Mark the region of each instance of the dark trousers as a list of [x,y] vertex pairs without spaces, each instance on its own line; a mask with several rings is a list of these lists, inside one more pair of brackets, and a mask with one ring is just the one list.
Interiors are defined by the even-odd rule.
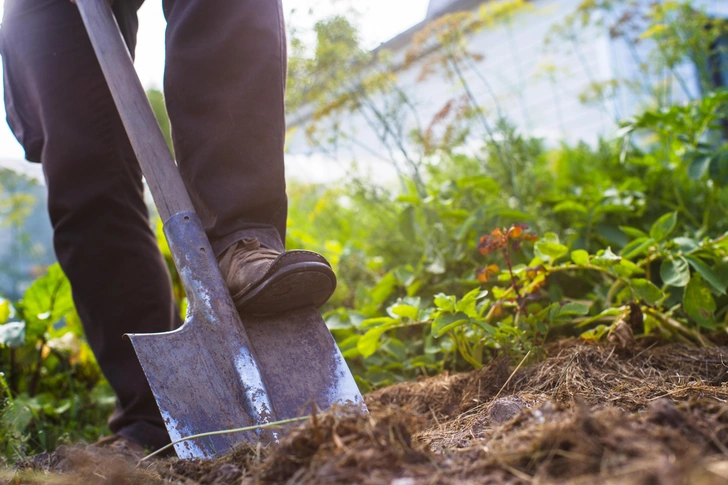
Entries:
[[[69,0],[7,0],[0,38],[3,60],[5,96],[8,121],[31,161],[42,162],[48,189],[48,208],[53,227],[56,256],[71,282],[74,299],[88,339],[102,369],[117,394],[118,406],[109,423],[112,431],[149,446],[160,446],[169,439],[130,342],[121,336],[125,333],[166,331],[180,324],[172,299],[169,276],[153,235],[143,197],[142,176],[76,8]],[[287,210],[283,169],[285,54],[284,30],[280,0],[163,0],[167,19],[165,93],[176,155],[183,178],[213,247],[218,254],[243,237],[258,237],[263,245],[282,251]],[[143,0],[114,0],[113,9],[131,52],[136,45],[137,11]]]

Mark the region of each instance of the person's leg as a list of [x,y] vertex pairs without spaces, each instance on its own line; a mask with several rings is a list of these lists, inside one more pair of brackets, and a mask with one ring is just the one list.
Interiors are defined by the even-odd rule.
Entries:
[[[5,0],[6,13],[2,29],[6,92],[11,125],[24,143],[29,159],[42,162],[48,188],[48,207],[54,230],[54,244],[57,257],[71,283],[75,303],[89,342],[105,375],[118,396],[118,406],[109,423],[111,431],[146,446],[157,447],[169,441],[166,430],[131,344],[122,334],[138,332],[159,332],[172,329],[179,321],[172,297],[168,271],[157,247],[144,202],[141,174],[75,5],[67,0]],[[114,9],[127,41],[133,49],[136,32],[136,11],[142,0],[115,0]]]
[[284,103],[286,47],[281,7],[279,0],[254,1],[246,0],[164,0],[164,8],[168,23],[165,80],[165,92],[176,156],[188,190],[215,252],[219,255],[229,246],[244,238],[257,237],[263,245],[278,251],[283,250],[287,212],[283,161],[285,128]]
[[281,3],[277,0],[163,0],[168,23],[165,92],[178,164],[196,210],[202,221],[238,310],[242,313],[270,314],[312,305],[320,306],[330,297],[336,287],[336,279],[327,260],[310,251],[284,251],[287,209],[283,161],[285,128],[284,99],[286,68],[286,45]]

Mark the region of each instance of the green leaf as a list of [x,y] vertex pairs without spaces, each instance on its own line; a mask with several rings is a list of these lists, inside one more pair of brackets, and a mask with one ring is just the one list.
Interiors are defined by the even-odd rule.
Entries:
[[5,323],[14,314],[14,310],[9,300],[0,298],[0,323]]
[[685,290],[683,298],[683,307],[686,313],[692,318],[701,326],[711,329],[715,328],[713,313],[716,309],[716,304],[712,294],[700,275],[693,275]]
[[589,253],[584,250],[576,250],[571,252],[571,259],[576,265],[583,266],[589,263]]
[[685,237],[676,237],[672,239],[673,243],[677,244],[682,252],[687,253],[694,251],[700,247],[699,242],[694,239]]
[[499,216],[505,219],[516,221],[520,221],[529,220],[533,219],[531,215],[525,212],[515,209],[504,206],[499,207],[491,207],[485,212],[486,216]]
[[676,257],[671,257],[662,261],[660,269],[660,276],[665,284],[676,287],[684,287],[690,282],[690,270],[688,262],[685,258],[680,256]]
[[635,238],[641,238],[648,237],[648,235],[643,231],[633,227],[625,226],[619,226],[619,229],[627,235],[632,237]]
[[434,337],[439,337],[458,326],[468,323],[470,320],[468,316],[461,312],[454,313],[446,312],[442,312],[434,319],[432,327],[432,333]]
[[419,308],[411,305],[405,304],[394,304],[387,310],[396,316],[409,318],[411,320],[416,321],[419,313]]
[[618,275],[624,277],[630,277],[639,274],[643,274],[644,270],[634,263],[628,260],[623,258],[618,264],[611,266],[612,270]]
[[645,300],[649,304],[653,304],[662,299],[664,295],[662,291],[650,281],[646,279],[637,278],[630,281],[630,284],[637,298]]
[[360,339],[360,335],[352,335],[337,344],[342,353],[343,357],[351,359],[357,357],[359,354],[357,347],[358,342]]
[[478,300],[484,298],[488,293],[487,291],[483,291],[479,288],[470,291],[457,302],[455,306],[455,310],[474,318],[478,316],[478,312],[476,306]]
[[652,226],[650,230],[650,237],[659,243],[666,238],[675,228],[677,224],[677,212],[671,212],[660,217]]
[[543,237],[536,242],[534,246],[536,256],[540,257],[542,259],[546,259],[552,262],[556,260],[568,252],[568,247],[560,243],[557,235],[553,233],[546,233]]
[[555,206],[554,206],[553,210],[555,213],[566,212],[576,212],[586,214],[588,211],[587,207],[579,202],[567,200],[559,203]]
[[628,244],[622,249],[621,254],[623,258],[630,259],[641,255],[645,253],[651,245],[655,244],[655,241],[651,238],[639,238],[634,240]]
[[560,307],[558,314],[559,317],[564,316],[568,316],[577,315],[581,316],[586,315],[589,313],[590,306],[580,302],[570,302]]
[[420,205],[422,201],[421,200],[419,196],[413,195],[401,195],[396,198],[396,201],[401,202],[402,202],[414,205]]
[[397,326],[397,320],[369,329],[364,335],[360,337],[357,343],[357,349],[364,358],[369,357],[377,351],[380,345],[379,341],[381,336],[387,331]]
[[701,260],[694,256],[688,255],[686,258],[690,264],[715,290],[721,294],[726,294],[726,283],[708,266]]
[[728,151],[722,151],[716,156],[712,158],[708,171],[709,173],[710,179],[720,186],[728,185]]
[[583,327],[588,325],[592,323],[597,320],[607,317],[611,317],[620,315],[624,311],[619,308],[608,308],[604,310],[599,314],[594,316],[578,324],[577,327]]
[[378,317],[374,318],[366,319],[362,321],[359,328],[363,330],[373,327],[400,321],[399,319],[390,317]]
[[689,163],[687,172],[689,177],[693,180],[701,180],[708,171],[712,158],[711,156],[703,154],[694,154],[691,162]]
[[24,322],[11,322],[0,326],[0,345],[7,346],[13,348],[18,348],[23,346],[26,339],[25,330],[26,326]]
[[438,309],[439,310],[447,312],[451,312],[455,310],[456,296],[446,295],[444,293],[440,293],[435,295],[434,302]]
[[23,313],[26,323],[26,334],[29,341],[34,341],[46,332],[50,326],[74,310],[70,284],[57,263],[49,267],[45,275],[37,279],[26,291],[22,301]]
[[393,272],[389,272],[371,289],[370,293],[372,301],[375,305],[380,305],[386,301],[393,293],[398,283],[397,279]]

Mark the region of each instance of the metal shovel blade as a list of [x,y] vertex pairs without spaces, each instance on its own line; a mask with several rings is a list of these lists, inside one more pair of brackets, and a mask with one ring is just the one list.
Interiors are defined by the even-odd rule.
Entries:
[[[134,334],[130,337],[163,417],[170,437],[174,441],[195,434],[244,427],[310,414],[312,404],[323,410],[334,404],[354,404],[363,408],[363,401],[355,382],[330,332],[316,309],[309,308],[272,316],[245,318],[242,323],[220,275],[213,252],[207,243],[200,245],[198,234],[203,228],[194,213],[180,213],[167,221],[164,229],[190,302],[188,316],[182,328],[172,332],[153,334]],[[278,439],[275,431],[226,434],[186,441],[174,445],[179,458],[201,458],[214,456],[243,441]]]

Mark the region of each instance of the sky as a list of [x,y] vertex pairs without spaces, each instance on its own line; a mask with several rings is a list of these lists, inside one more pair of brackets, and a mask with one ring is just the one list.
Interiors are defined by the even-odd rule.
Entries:
[[[364,2],[357,2],[358,17],[358,25],[363,43],[366,47],[373,48],[423,20],[427,9],[428,0],[368,0]],[[161,87],[162,77],[164,62],[164,36],[165,22],[161,8],[161,0],[147,0],[139,12],[140,24],[136,57],[136,69],[145,87]],[[287,22],[303,32],[308,31],[317,19],[333,14],[349,12],[353,2],[349,0],[282,0]],[[23,157],[23,151],[4,122],[5,118],[4,105],[0,105],[0,165],[36,174],[39,167],[21,161]],[[0,9],[5,1],[0,0]],[[0,95],[3,88],[0,84]]]

